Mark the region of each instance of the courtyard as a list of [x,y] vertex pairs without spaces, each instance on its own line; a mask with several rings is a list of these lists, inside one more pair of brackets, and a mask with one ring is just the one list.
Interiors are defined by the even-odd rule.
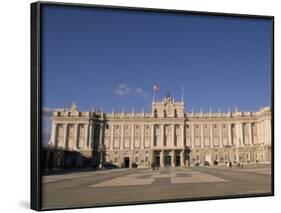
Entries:
[[113,205],[131,202],[153,202],[161,200],[188,199],[231,195],[236,196],[240,195],[271,194],[271,165],[245,165],[243,168],[239,167],[187,167],[189,168],[175,167],[161,168],[157,170],[132,168],[92,171],[85,171],[60,174],[47,175],[42,177],[42,187],[43,195],[42,200],[43,208],[57,208],[81,206],[102,205]]

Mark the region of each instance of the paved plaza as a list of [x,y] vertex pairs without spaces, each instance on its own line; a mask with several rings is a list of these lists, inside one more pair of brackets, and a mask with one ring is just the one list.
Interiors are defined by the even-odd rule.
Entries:
[[94,171],[75,172],[66,174],[47,175],[43,177],[43,208],[52,208],[82,206],[112,204],[127,202],[154,201],[166,199],[177,199],[218,196],[233,195],[240,195],[262,193],[270,193],[271,189],[271,170],[270,165],[247,165],[243,168],[215,167],[170,168],[163,168],[158,170],[146,169],[121,169]]

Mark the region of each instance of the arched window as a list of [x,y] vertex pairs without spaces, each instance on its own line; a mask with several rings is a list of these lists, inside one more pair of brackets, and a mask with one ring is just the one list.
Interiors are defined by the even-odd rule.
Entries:
[[154,111],[154,117],[157,118],[158,117],[156,108]]
[[178,110],[174,109],[174,117],[177,117],[177,111]]
[[163,117],[167,117],[167,113],[165,109],[163,112]]

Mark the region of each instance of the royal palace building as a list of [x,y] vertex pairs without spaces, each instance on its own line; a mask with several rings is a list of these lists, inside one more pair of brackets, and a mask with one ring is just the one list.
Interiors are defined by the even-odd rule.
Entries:
[[148,168],[152,166],[167,167],[178,167],[246,164],[263,163],[271,163],[271,109],[267,107],[261,109],[257,112],[241,112],[236,109],[234,112],[201,112],[197,113],[191,112],[185,112],[184,100],[176,102],[172,97],[168,96],[161,101],[152,101],[152,112],[117,112],[106,113],[102,111],[93,110],[93,112],[80,112],[75,104],[68,110],[55,111],[51,117],[52,125],[51,137],[48,145],[49,151],[44,155],[50,162],[50,157],[54,167],[83,166],[90,166],[102,168],[107,166]]

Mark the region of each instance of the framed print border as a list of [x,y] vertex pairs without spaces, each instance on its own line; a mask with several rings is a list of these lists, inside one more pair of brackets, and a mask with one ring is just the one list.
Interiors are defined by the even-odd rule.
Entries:
[[[87,208],[92,207],[114,206],[161,203],[174,202],[196,201],[209,200],[223,199],[244,198],[251,197],[274,196],[274,16],[266,16],[243,14],[221,13],[197,11],[175,10],[151,8],[143,8],[119,6],[97,5],[74,3],[42,2],[39,1],[31,4],[31,184],[31,209],[39,211],[44,210],[67,209]],[[41,122],[42,114],[42,55],[41,53],[42,49],[41,45],[42,33],[42,7],[45,5],[54,5],[62,7],[81,7],[102,8],[114,10],[129,11],[142,11],[164,13],[183,14],[192,14],[209,16],[232,17],[237,17],[261,19],[266,19],[271,21],[272,25],[272,39],[271,43],[272,47],[271,58],[272,56],[271,67],[271,80],[272,84],[271,93],[271,105],[272,109],[271,130],[272,139],[271,148],[271,193],[266,193],[239,195],[234,195],[218,196],[194,198],[174,199],[169,199],[153,201],[146,201],[124,202],[100,205],[78,206],[74,207],[54,208],[42,208],[42,177],[41,164],[42,120]]]

